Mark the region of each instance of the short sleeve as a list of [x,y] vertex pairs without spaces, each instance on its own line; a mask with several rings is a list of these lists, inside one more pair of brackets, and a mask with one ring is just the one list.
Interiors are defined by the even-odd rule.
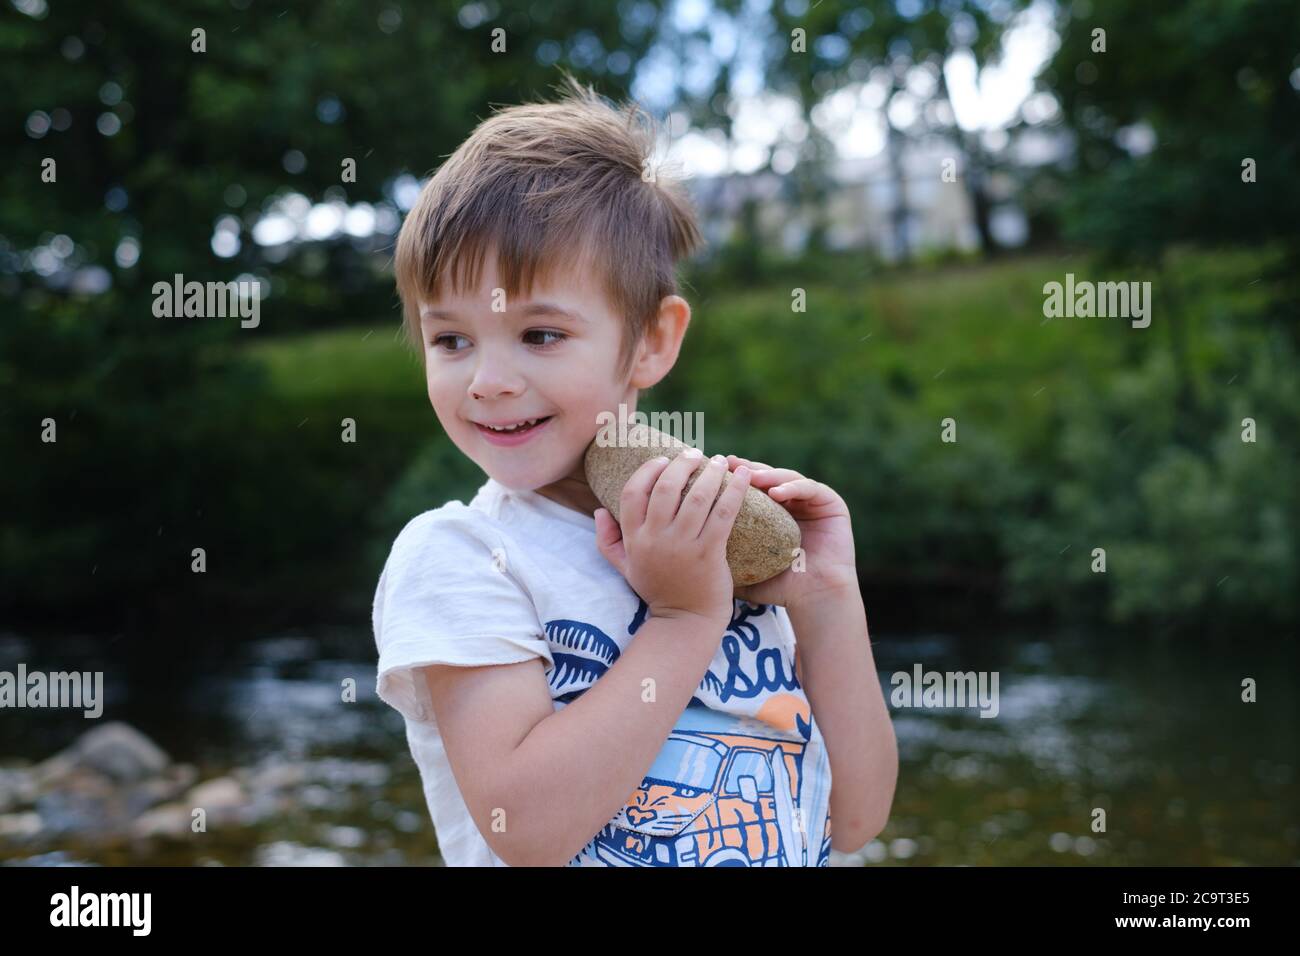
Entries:
[[381,575],[374,601],[372,619],[378,654],[377,696],[408,718],[418,721],[433,720],[427,687],[416,669],[431,664],[475,666],[521,662],[536,657],[543,658],[548,669],[554,666],[551,652],[531,598],[511,572],[506,545],[499,533],[474,515],[434,511],[413,519],[396,538]]

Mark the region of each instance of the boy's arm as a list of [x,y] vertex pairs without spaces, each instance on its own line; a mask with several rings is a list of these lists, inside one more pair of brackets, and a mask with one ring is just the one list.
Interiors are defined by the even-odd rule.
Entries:
[[890,814],[898,773],[897,741],[874,665],[861,593],[856,578],[832,590],[824,591],[802,605],[786,608],[796,636],[796,672],[822,733],[831,765],[832,782],[830,804],[832,847],[840,852],[855,852],[883,830]]
[[620,810],[643,779],[706,672],[729,622],[724,620],[684,615],[650,618],[608,671],[575,701],[555,712],[540,660],[479,667],[436,665],[422,668],[455,779],[476,826],[495,854],[511,866],[565,866]]

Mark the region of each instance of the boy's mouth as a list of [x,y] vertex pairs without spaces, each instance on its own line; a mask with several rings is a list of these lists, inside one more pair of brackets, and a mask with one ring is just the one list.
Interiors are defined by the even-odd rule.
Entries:
[[554,416],[547,416],[536,419],[532,419],[509,428],[503,429],[492,428],[479,423],[474,423],[477,429],[490,443],[498,445],[513,445],[521,443],[543,428]]

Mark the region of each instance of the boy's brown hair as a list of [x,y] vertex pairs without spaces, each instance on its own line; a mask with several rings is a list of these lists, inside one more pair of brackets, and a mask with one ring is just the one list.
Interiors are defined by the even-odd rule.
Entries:
[[440,296],[448,279],[455,291],[476,287],[484,257],[495,244],[499,271],[510,299],[573,268],[601,280],[612,309],[624,319],[619,378],[627,376],[636,348],[656,316],[661,298],[677,293],[675,264],[702,244],[694,210],[683,189],[655,172],[652,182],[643,179],[655,146],[655,121],[634,102],[615,107],[565,73],[566,94],[558,101],[522,104],[499,109],[482,122],[427,182],[404,222],[396,244],[395,271],[408,337],[424,358],[418,300]]

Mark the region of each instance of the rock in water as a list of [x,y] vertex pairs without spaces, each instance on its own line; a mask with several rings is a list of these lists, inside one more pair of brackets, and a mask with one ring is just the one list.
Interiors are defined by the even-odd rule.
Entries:
[[[801,539],[798,524],[785,509],[761,490],[749,487],[727,542],[726,556],[736,587],[762,582],[780,573],[790,566]],[[622,490],[627,481],[645,461],[662,455],[671,459],[691,447],[645,424],[628,424],[626,445],[601,445],[594,440],[585,453],[584,466],[588,483],[601,504],[618,520]],[[701,460],[700,467],[687,481],[683,495],[688,491],[708,461],[707,457]],[[727,471],[718,492],[726,488],[733,475]]]
[[68,748],[51,757],[35,768],[35,774],[42,782],[53,782],[78,769],[88,768],[121,783],[131,783],[151,777],[165,770],[170,761],[167,755],[150,739],[128,724],[117,720],[97,727],[84,734]]

